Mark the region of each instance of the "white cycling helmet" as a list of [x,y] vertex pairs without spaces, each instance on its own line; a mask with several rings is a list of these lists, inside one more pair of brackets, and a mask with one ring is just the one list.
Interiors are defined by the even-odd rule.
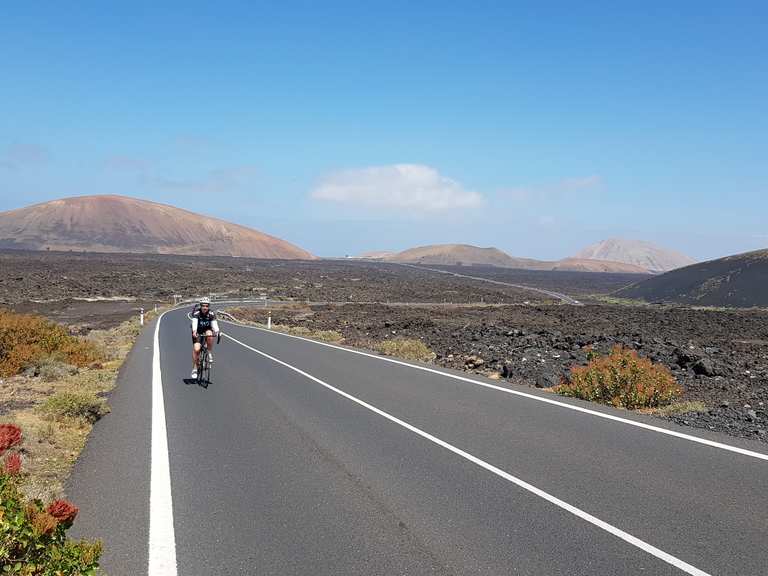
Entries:
[[201,297],[199,301],[199,304],[202,305],[209,305],[210,307],[211,301],[209,297],[208,297]]

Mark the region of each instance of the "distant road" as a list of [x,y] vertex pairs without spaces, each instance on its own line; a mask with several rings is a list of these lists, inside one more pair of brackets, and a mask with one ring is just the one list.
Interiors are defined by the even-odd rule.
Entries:
[[487,278],[467,275],[445,270],[427,267],[418,265],[402,263],[388,262],[389,263],[421,270],[444,274],[457,277],[499,285],[513,287],[518,289],[536,292],[558,299],[567,304],[578,306],[584,306],[581,302],[565,294],[545,289],[518,284],[500,281]]
[[152,576],[233,575],[497,575],[765,575],[768,564],[768,497],[768,454],[763,444],[683,428],[663,421],[426,365],[413,364],[228,322],[216,358],[212,384],[206,388],[184,382],[191,367],[187,308],[169,312],[143,332],[123,369],[111,402],[112,412],[97,424],[68,487],[69,496],[82,508],[76,526],[77,534],[105,539],[104,571],[112,576],[148,574]]
[[227,300],[214,301],[214,305],[219,306],[244,305],[252,305],[257,309],[280,306],[279,305],[301,304],[311,306],[332,306],[355,305],[384,305],[394,307],[494,307],[510,306],[510,303],[476,302],[447,302],[411,301],[407,302],[386,300],[382,301],[360,301],[356,300],[336,301],[292,300],[269,300],[266,305],[263,300],[257,301],[251,300],[225,299]]

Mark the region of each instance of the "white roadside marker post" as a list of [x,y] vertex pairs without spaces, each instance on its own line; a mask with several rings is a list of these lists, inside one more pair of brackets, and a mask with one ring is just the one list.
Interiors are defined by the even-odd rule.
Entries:
[[144,326],[144,308],[140,308],[140,325],[143,326]]
[[271,311],[268,315],[268,321],[267,326],[268,330],[272,330],[272,326]]

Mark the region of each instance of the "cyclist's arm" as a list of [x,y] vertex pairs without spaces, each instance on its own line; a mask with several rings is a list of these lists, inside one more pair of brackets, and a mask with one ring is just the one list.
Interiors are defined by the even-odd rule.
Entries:
[[214,333],[214,334],[218,334],[220,331],[217,318],[212,320],[211,326]]
[[193,316],[192,321],[192,330],[193,334],[196,334],[197,333],[198,325],[198,318],[195,316]]

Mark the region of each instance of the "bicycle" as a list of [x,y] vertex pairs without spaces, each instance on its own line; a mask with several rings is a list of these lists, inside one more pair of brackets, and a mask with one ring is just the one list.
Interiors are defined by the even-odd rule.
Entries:
[[[199,334],[198,339],[201,345],[201,349],[198,356],[197,369],[197,384],[200,385],[204,383],[211,384],[210,376],[211,377],[212,364],[209,360],[209,353],[207,341],[209,336]],[[220,332],[217,337],[217,344],[220,344],[221,338]]]

